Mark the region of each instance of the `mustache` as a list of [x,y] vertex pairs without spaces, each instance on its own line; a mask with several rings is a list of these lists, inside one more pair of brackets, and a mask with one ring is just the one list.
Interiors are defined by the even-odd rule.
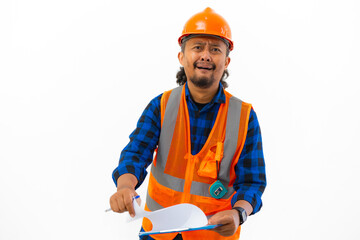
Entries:
[[[215,70],[216,69],[216,65],[213,63],[206,63],[206,65],[211,65],[212,70]],[[193,65],[194,68],[200,67],[197,65],[199,64],[200,66],[199,62],[194,62]]]

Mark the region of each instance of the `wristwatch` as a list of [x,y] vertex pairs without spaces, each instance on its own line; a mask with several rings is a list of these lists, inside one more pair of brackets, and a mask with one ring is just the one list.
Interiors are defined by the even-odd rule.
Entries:
[[247,219],[247,214],[245,210],[246,209],[244,209],[240,207],[235,207],[231,208],[237,210],[239,214],[240,224],[241,226]]

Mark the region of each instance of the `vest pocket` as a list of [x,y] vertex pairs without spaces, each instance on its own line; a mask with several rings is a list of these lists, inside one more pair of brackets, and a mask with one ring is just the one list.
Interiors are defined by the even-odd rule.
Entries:
[[223,157],[223,148],[224,150],[223,142],[219,141],[214,146],[210,147],[202,161],[201,161],[197,174],[202,177],[206,177],[214,179],[218,179],[219,166],[221,161]]
[[203,160],[204,161],[201,161],[197,174],[202,177],[208,177],[213,179],[217,179],[217,162],[215,159],[215,153],[210,150],[209,150]]

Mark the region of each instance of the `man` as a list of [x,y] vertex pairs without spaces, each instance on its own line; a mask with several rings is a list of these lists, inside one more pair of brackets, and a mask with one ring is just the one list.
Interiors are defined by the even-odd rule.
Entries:
[[[191,203],[201,208],[209,218],[209,224],[221,224],[221,226],[211,230],[206,230],[146,236],[144,239],[238,239],[240,234],[240,225],[246,221],[247,216],[257,213],[262,206],[261,197],[266,185],[265,168],[260,130],[256,115],[250,104],[243,102],[224,90],[227,86],[225,79],[228,75],[227,68],[230,62],[229,52],[233,49],[230,29],[225,19],[208,7],[202,12],[198,13],[188,20],[179,41],[181,48],[178,58],[182,66],[177,76],[178,88],[165,92],[152,100],[143,113],[134,132],[130,136],[130,141],[121,154],[119,165],[113,172],[113,178],[118,190],[110,199],[111,209],[116,212],[128,211],[134,217],[132,198],[137,195],[136,191],[146,176],[146,168],[152,163],[145,209],[151,211],[182,203]],[[142,226],[145,231],[151,231],[151,223],[145,219]],[[154,150],[156,155],[153,161]]]

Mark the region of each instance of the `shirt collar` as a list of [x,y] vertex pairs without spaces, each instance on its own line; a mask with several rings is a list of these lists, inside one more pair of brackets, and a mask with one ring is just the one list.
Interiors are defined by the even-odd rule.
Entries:
[[[210,103],[225,103],[226,99],[223,87],[220,81],[219,83],[219,88],[216,94],[213,98]],[[191,97],[190,92],[188,88],[187,82],[186,81],[185,88],[185,96],[187,100],[193,101]]]

